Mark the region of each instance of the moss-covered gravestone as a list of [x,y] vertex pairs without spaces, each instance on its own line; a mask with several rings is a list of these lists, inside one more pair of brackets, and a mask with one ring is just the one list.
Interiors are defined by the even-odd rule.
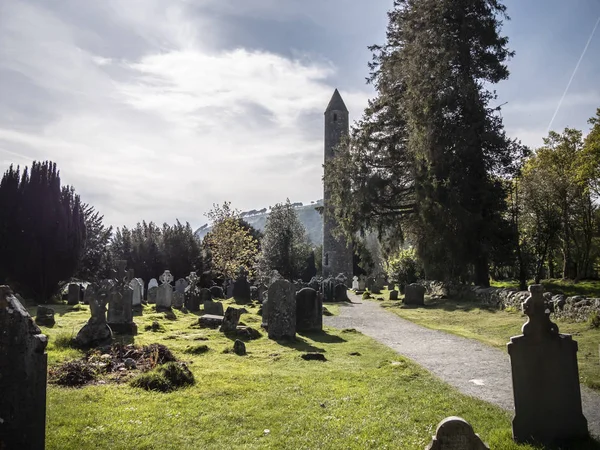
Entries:
[[512,427],[515,442],[537,442],[550,445],[562,441],[579,439],[588,437],[587,419],[583,416],[577,361],[577,343],[570,335],[560,334],[557,325],[550,321],[550,311],[544,298],[542,285],[533,285],[529,287],[530,296],[522,305],[524,312],[529,318],[522,328],[522,335],[511,338],[508,348],[511,363],[515,411]]
[[47,355],[45,351],[48,341],[22,305],[12,293],[8,286],[0,286],[0,449],[20,449],[43,450],[45,445],[46,388],[47,374]]
[[294,339],[296,332],[296,307],[295,290],[293,284],[286,280],[278,280],[269,286],[268,295],[267,321],[268,327],[268,335],[270,339]]

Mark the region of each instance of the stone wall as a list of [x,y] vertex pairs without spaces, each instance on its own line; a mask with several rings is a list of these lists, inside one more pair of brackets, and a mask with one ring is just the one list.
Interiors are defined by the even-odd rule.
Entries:
[[[427,295],[442,298],[458,298],[502,309],[521,309],[521,304],[530,294],[526,291],[519,291],[515,289],[490,287],[486,288],[455,283],[445,283],[437,281],[422,281],[420,282],[426,289]],[[545,291],[544,296],[549,302],[550,308],[556,318],[579,322],[587,321],[591,315],[596,314],[600,315],[600,298],[588,298],[584,296],[577,296],[567,297],[563,294],[555,294]]]

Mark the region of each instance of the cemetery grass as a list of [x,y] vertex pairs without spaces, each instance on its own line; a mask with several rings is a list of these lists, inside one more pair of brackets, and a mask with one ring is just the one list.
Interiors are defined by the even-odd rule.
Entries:
[[[506,351],[506,345],[512,336],[521,335],[521,328],[528,318],[519,310],[500,310],[475,303],[466,301],[442,299],[433,299],[425,297],[425,307],[415,307],[404,305],[399,301],[382,301],[381,305],[401,317],[422,326],[447,332],[467,338],[477,340],[486,344]],[[571,334],[578,343],[578,359],[581,384],[582,383],[593,389],[600,390],[600,328],[593,328],[587,323],[576,323],[568,321],[552,319],[558,326],[561,333]],[[384,298],[390,298],[386,291]]]
[[[512,442],[509,414],[490,404],[461,394],[410,361],[354,330],[327,329],[322,333],[300,334],[297,343],[271,342],[264,333],[260,339],[246,342],[248,355],[242,357],[223,351],[232,347],[233,341],[218,331],[194,327],[198,314],[177,312],[169,318],[147,306],[134,319],[140,329],[137,336],[120,338],[124,342],[139,345],[157,343],[167,345],[180,360],[187,363],[196,378],[196,385],[168,393],[149,392],[123,383],[92,384],[78,389],[49,385],[47,395],[47,449],[220,449],[224,448],[273,449],[289,448],[350,449],[422,449],[429,441],[438,422],[446,416],[457,415],[469,421],[480,435],[495,449],[536,449]],[[52,328],[41,327],[49,337],[49,364],[54,365],[83,355],[69,346],[69,340],[89,318],[88,306],[71,307],[55,304],[57,324]],[[256,314],[258,308],[245,306],[251,313],[243,315],[240,321],[259,330],[261,318]],[[323,352],[328,362],[305,361],[299,357],[304,351]],[[198,355],[185,352],[187,347],[206,344],[210,350]],[[154,320],[162,324],[160,333],[145,330]]]

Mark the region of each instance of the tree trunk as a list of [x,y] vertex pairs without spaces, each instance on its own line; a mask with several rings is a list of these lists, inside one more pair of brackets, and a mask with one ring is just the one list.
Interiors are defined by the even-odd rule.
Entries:
[[477,260],[475,263],[475,277],[474,281],[475,285],[485,287],[490,287],[489,272],[489,268],[488,264],[487,257],[482,255]]

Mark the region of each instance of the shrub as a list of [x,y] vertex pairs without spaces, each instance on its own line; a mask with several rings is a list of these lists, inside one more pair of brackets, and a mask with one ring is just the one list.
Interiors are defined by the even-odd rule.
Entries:
[[185,349],[185,352],[191,354],[196,354],[196,355],[205,353],[209,351],[209,347],[207,345],[203,344],[201,345],[190,346]]
[[362,298],[363,300],[370,299],[371,297],[371,296],[370,292],[366,291],[362,294]]
[[195,381],[192,373],[184,363],[170,362],[152,371],[141,375],[132,380],[130,384],[131,386],[153,391],[164,392],[169,392],[185,386],[193,385]]
[[96,379],[97,374],[93,369],[84,362],[80,360],[74,360],[66,362],[55,368],[50,369],[49,374],[50,382],[59,385],[69,387],[80,387]]
[[421,264],[417,258],[415,250],[413,248],[409,248],[400,251],[394,258],[390,259],[389,263],[388,278],[397,281],[399,285],[404,286],[417,282],[418,278],[422,278],[423,270]]
[[131,381],[130,386],[144,389],[150,391],[166,392],[170,392],[173,388],[171,384],[161,373],[153,371],[140,375]]
[[75,347],[74,338],[72,334],[66,333],[58,333],[53,340],[55,349],[60,349],[73,348]]

